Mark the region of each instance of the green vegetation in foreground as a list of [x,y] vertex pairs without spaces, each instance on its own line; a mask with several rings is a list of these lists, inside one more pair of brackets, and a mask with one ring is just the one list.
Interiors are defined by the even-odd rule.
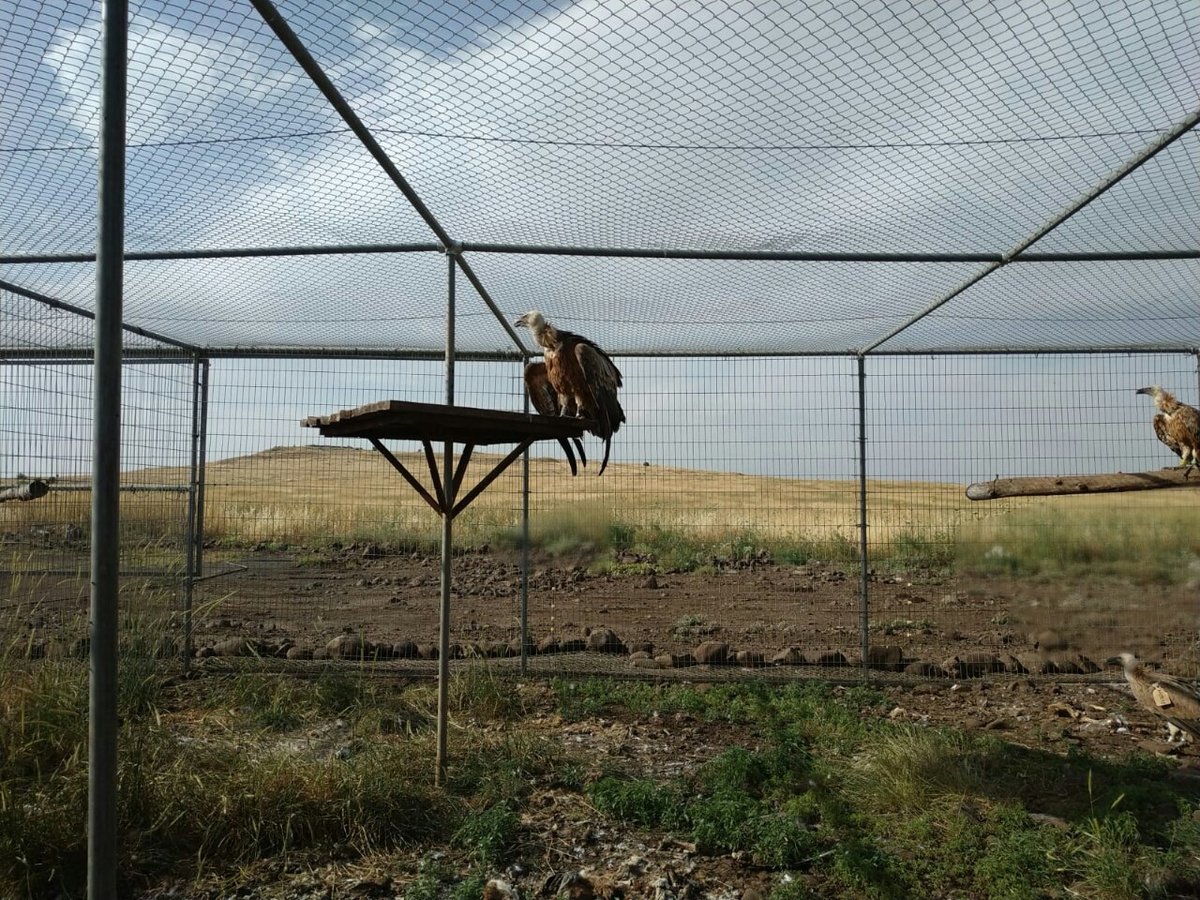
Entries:
[[[885,720],[881,696],[865,688],[831,688],[816,684],[687,686],[592,681],[515,684],[480,668],[453,681],[450,779],[444,788],[432,787],[434,687],[337,674],[304,681],[266,676],[214,676],[169,685],[148,666],[127,666],[121,694],[121,870],[126,891],[178,877],[227,892],[261,877],[260,859],[288,860],[294,868],[325,861],[383,861],[409,898],[478,897],[484,879],[518,860],[535,869],[545,850],[523,822],[537,787],[574,794],[614,822],[652,842],[664,831],[694,842],[702,855],[739,851],[748,864],[777,874],[775,900],[804,896],[877,897],[933,896],[1146,898],[1200,894],[1200,824],[1194,820],[1198,797],[1165,777],[1172,763],[1142,755],[1112,761],[1074,752],[1056,755],[950,729],[918,728]],[[80,896],[83,890],[86,784],[86,671],[78,664],[50,660],[29,668],[0,665],[0,896]],[[656,778],[616,757],[572,756],[546,713],[571,721],[687,714],[712,752],[681,776]]]

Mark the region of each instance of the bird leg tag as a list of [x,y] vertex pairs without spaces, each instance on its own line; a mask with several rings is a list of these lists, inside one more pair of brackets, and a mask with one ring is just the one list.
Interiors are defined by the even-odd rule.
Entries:
[[1154,703],[1160,708],[1170,707],[1174,704],[1168,692],[1156,683],[1152,688],[1152,695]]

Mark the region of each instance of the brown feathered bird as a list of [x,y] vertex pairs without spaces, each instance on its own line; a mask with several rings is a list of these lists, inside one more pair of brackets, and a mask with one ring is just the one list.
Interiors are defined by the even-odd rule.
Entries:
[[1168,740],[1172,738],[1176,729],[1195,739],[1200,739],[1200,694],[1195,686],[1165,673],[1148,671],[1132,653],[1124,652],[1108,660],[1109,665],[1121,665],[1134,697],[1143,707],[1166,720],[1172,728]]
[[[562,415],[562,409],[556,392],[550,384],[546,364],[542,362],[534,362],[526,365],[524,372],[524,378],[528,394],[535,409],[542,415],[557,416]],[[559,442],[565,452],[573,476],[577,474],[576,458],[571,445],[565,438],[558,438]],[[581,440],[577,437],[572,439],[581,463],[586,466],[587,460]]]
[[1154,431],[1159,440],[1180,457],[1180,467],[1190,470],[1200,465],[1200,411],[1177,400],[1173,395],[1156,385],[1139,388],[1135,393],[1151,395],[1157,410],[1152,421]]
[[605,442],[604,456],[598,474],[603,474],[608,462],[612,438],[626,418],[618,398],[618,390],[622,385],[622,375],[612,360],[601,348],[588,338],[553,327],[539,311],[529,311],[516,320],[515,325],[529,328],[543,352],[546,378],[555,395],[559,415],[580,417],[594,421],[596,425],[587,429]]

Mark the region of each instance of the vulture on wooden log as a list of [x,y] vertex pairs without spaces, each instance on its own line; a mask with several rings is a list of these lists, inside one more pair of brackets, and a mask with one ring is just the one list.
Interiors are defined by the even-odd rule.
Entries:
[[[550,385],[546,364],[542,362],[534,362],[526,365],[524,372],[524,379],[531,402],[536,410],[542,415],[555,416],[563,415],[556,391]],[[572,475],[577,475],[576,457],[571,445],[566,438],[558,438],[559,442],[566,454]],[[582,442],[577,438],[571,439],[577,449],[580,462],[586,467],[587,461]]]
[[607,354],[588,338],[553,327],[539,311],[529,311],[516,320],[515,325],[528,327],[543,352],[546,377],[556,396],[558,414],[589,419],[596,424],[588,430],[605,442],[604,456],[598,474],[603,474],[608,462],[612,438],[626,418],[618,398],[618,390],[622,385],[621,373]]
[[1152,420],[1155,436],[1180,458],[1180,467],[1190,470],[1200,465],[1200,411],[1177,400],[1173,395],[1156,385],[1139,388],[1135,393],[1151,395],[1157,410]]
[[1133,653],[1125,652],[1108,660],[1109,665],[1122,665],[1126,679],[1136,700],[1145,708],[1167,720],[1170,732],[1169,741],[1178,730],[1194,738],[1200,739],[1200,694],[1195,686],[1165,673],[1147,671]]

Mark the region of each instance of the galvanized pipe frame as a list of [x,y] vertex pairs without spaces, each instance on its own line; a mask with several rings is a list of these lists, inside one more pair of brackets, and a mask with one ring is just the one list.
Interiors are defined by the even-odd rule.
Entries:
[[[688,248],[606,247],[601,246],[516,244],[466,241],[450,245],[455,252],[480,254],[680,260],[943,264],[1020,262],[1025,263],[1171,261],[1200,259],[1200,249],[1096,251],[1027,252],[1012,258],[1003,253],[965,252],[846,252],[711,250]],[[346,244],[128,251],[124,254],[125,261],[158,261],[344,255],[378,255],[447,252],[447,247],[435,243],[365,244]],[[0,265],[84,263],[95,262],[95,255],[88,253],[64,253],[28,254],[0,254]]]
[[106,0],[101,6],[101,78],[97,239],[91,531],[87,853],[87,900],[116,900],[118,853],[118,622],[120,546],[119,488],[120,484],[122,341],[126,96],[128,36],[128,0]]

